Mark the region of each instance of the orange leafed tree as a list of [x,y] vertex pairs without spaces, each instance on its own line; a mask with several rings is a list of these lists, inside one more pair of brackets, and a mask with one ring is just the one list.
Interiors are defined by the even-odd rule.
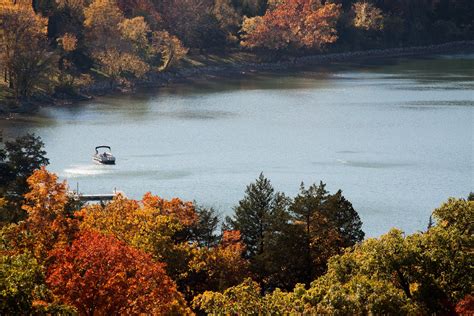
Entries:
[[120,196],[110,203],[103,207],[99,205],[89,205],[75,215],[82,220],[82,227],[88,229],[92,229],[116,236],[119,240],[124,241],[138,248],[151,253],[156,253],[158,259],[162,260],[160,250],[169,247],[173,247],[169,244],[179,243],[181,241],[176,239],[180,232],[192,225],[197,220],[197,216],[194,206],[191,202],[185,202],[178,198],[166,200],[148,193],[146,193],[141,201],[127,199]]
[[185,202],[177,198],[170,200],[166,200],[148,193],[139,201],[131,200],[119,197],[104,207],[97,205],[89,205],[76,215],[82,220],[81,228],[97,230],[105,234],[113,235],[118,239],[149,253],[157,260],[166,263],[166,269],[169,275],[175,280],[187,270],[187,263],[191,254],[191,248],[184,235],[187,228],[195,222],[197,217],[193,204],[189,202]]
[[50,173],[43,167],[35,172],[26,180],[30,188],[30,193],[25,194],[25,202],[22,208],[28,212],[28,218],[24,224],[33,238],[31,247],[34,253],[37,258],[45,259],[48,251],[56,247],[60,247],[71,242],[75,235],[78,229],[78,224],[76,220],[69,217],[65,209],[67,201],[66,186],[66,182],[58,183],[58,178],[54,173]]
[[58,178],[54,173],[50,173],[43,167],[35,171],[27,180],[30,189],[29,193],[25,194],[25,204],[23,207],[28,213],[28,217],[30,222],[38,223],[51,220],[61,216],[64,211],[64,207],[67,202],[66,190],[66,186],[65,182],[61,183],[57,182]]
[[249,264],[248,260],[243,258],[245,247],[241,240],[241,236],[239,231],[224,231],[220,244],[213,248],[202,247],[190,263],[191,271],[187,280],[191,286],[194,296],[208,290],[215,291],[222,291],[230,287],[241,283],[249,275]]
[[163,264],[153,261],[151,257],[142,251],[131,247],[111,236],[107,236],[93,231],[84,231],[69,247],[54,250],[51,255],[52,263],[48,268],[47,283],[52,290],[63,302],[75,306],[82,315],[138,314],[142,313],[158,315],[176,312],[186,312],[182,297],[176,289],[174,282],[166,275]]
[[192,202],[185,202],[178,198],[174,198],[170,200],[167,200],[157,196],[153,195],[150,193],[146,193],[141,201],[146,209],[152,209],[159,210],[159,214],[162,215],[169,216],[174,219],[178,221],[181,225],[185,226],[189,226],[193,224],[197,219],[197,215],[194,206]]
[[77,41],[78,43],[77,37],[73,34],[69,33],[65,33],[63,36],[58,39],[59,44],[60,43],[63,50],[68,53],[74,51],[77,47]]
[[327,3],[323,5],[317,0],[283,0],[272,5],[267,11],[264,16],[245,19],[242,27],[243,39],[241,45],[248,48],[264,48],[274,50],[296,50],[301,48],[310,49],[321,49],[325,44],[334,43],[337,39],[336,24],[341,13],[341,6],[333,3]]

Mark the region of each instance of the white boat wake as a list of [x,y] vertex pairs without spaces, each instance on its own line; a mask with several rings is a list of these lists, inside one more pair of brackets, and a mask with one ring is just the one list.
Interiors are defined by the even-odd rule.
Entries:
[[86,176],[90,176],[108,174],[114,172],[113,168],[108,167],[103,165],[98,165],[92,164],[90,165],[78,165],[72,166],[69,168],[64,169],[63,172],[62,176],[68,178],[74,178]]

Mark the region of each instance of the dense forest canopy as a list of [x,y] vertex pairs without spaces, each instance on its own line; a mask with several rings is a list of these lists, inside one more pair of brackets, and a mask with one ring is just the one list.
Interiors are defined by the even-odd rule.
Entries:
[[13,101],[28,99],[35,93],[54,95],[73,94],[78,88],[89,85],[97,80],[106,80],[126,85],[172,68],[187,60],[186,56],[216,52],[226,53],[242,51],[249,51],[266,58],[280,58],[318,53],[322,51],[343,51],[427,44],[474,38],[474,2],[470,0],[243,0],[35,0],[0,0],[0,52],[1,88],[8,90]]
[[408,236],[396,228],[379,237],[364,240],[360,216],[340,190],[334,193],[327,191],[324,182],[307,186],[301,184],[299,193],[293,198],[275,190],[270,181],[262,174],[246,188],[244,196],[234,208],[234,213],[222,222],[217,212],[177,198],[167,200],[147,192],[140,201],[120,196],[108,203],[83,205],[67,192],[67,184],[45,169],[48,162],[40,139],[31,134],[7,143],[0,153],[0,314],[66,314],[70,315],[147,314],[189,315],[195,313],[221,315],[343,314],[424,315],[474,312],[473,269],[474,197],[471,193],[467,199],[450,199],[432,213],[426,230]]

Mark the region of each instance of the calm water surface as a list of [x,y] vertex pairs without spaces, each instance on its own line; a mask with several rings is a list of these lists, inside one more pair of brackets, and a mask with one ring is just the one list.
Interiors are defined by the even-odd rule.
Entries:
[[[233,79],[202,81],[149,91],[132,96],[103,97],[88,103],[62,108],[43,108],[36,115],[0,121],[6,139],[27,132],[34,132],[43,138],[51,163],[49,168],[85,193],[107,193],[116,188],[124,191],[129,197],[138,198],[148,190],[167,198],[177,196],[219,209],[224,214],[232,213],[232,208],[243,195],[245,187],[263,171],[277,189],[292,196],[296,194],[300,183],[326,182],[331,191],[341,188],[361,216],[368,236],[378,236],[395,225],[409,233],[426,228],[431,211],[450,196],[466,196],[474,187],[474,55],[458,55],[381,61],[376,63],[338,64],[304,70],[294,73],[262,74]],[[118,162],[116,166],[95,165],[91,160],[94,146],[104,144],[111,145]]]

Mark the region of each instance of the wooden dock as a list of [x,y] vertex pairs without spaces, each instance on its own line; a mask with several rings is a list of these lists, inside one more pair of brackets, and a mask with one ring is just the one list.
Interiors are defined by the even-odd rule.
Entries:
[[116,196],[121,195],[124,197],[126,197],[124,193],[121,191],[114,190],[114,192],[110,194],[87,194],[79,193],[76,191],[70,191],[68,192],[69,196],[77,200],[85,202],[102,202],[109,201],[113,200]]

